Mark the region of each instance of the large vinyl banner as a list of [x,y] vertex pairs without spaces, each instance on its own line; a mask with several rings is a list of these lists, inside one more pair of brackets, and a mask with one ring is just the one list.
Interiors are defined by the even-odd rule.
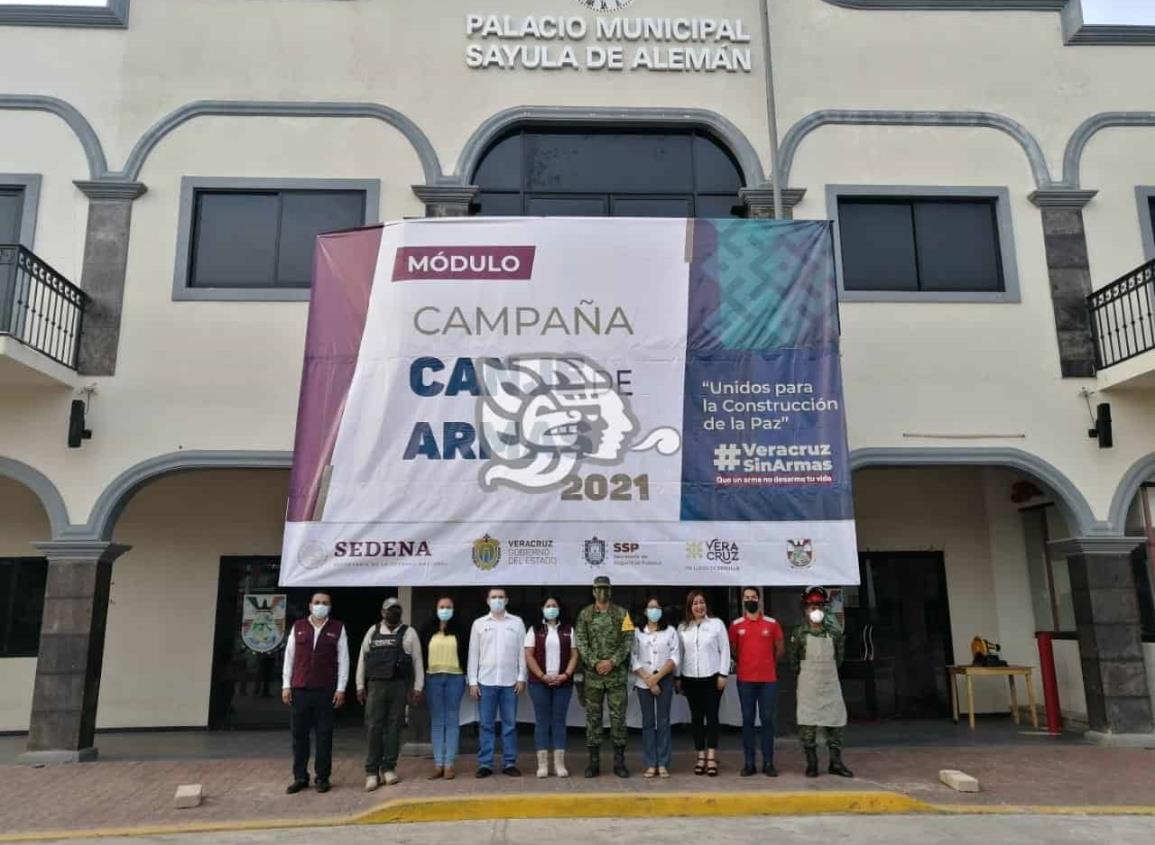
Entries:
[[838,345],[837,307],[830,223],[736,220],[487,218],[413,221],[319,238],[281,572],[282,585],[584,584],[603,573],[619,584],[797,585],[859,582]]

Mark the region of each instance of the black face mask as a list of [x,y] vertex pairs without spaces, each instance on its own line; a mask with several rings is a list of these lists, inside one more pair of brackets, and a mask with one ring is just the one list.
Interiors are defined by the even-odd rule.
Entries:
[[384,612],[383,616],[385,621],[389,626],[394,627],[401,622],[402,616],[402,612],[400,608],[390,608]]
[[754,613],[758,611],[759,605],[759,601],[752,601],[748,600],[743,603],[744,609],[749,613]]

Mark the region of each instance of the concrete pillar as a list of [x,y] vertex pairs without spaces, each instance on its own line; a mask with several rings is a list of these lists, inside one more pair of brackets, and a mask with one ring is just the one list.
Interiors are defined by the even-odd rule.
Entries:
[[82,374],[107,376],[115,374],[133,202],[146,191],[146,186],[137,182],[77,181],[76,185],[90,199],[80,286],[91,299],[85,315],[80,343],[78,371]]
[[94,735],[104,647],[112,562],[129,548],[104,541],[51,541],[33,544],[48,558],[48,572],[27,752],[19,758],[26,763],[83,762],[97,758]]
[[[748,209],[748,217],[752,219],[772,219],[774,215],[773,190],[771,186],[763,186],[752,188],[741,188],[739,194]],[[802,199],[806,192],[805,188],[782,188],[783,219],[793,219],[793,209]]]
[[1155,743],[1155,723],[1148,675],[1145,668],[1137,587],[1133,575],[1132,551],[1144,541],[1139,537],[1082,538],[1059,541],[1052,546],[1067,555],[1090,729],[1087,738],[1112,744]]
[[411,187],[421,201],[426,204],[426,217],[462,217],[469,216],[471,212],[471,205],[479,192],[478,186],[462,185],[415,185]]
[[1098,192],[1091,190],[1051,189],[1035,190],[1029,198],[1041,210],[1045,247],[1062,377],[1094,377],[1096,370],[1090,319],[1085,300],[1094,287],[1090,271],[1082,209]]

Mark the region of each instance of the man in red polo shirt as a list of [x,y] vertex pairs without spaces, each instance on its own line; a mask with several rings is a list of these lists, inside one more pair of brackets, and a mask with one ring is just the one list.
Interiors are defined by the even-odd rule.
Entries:
[[773,763],[775,729],[777,662],[784,655],[785,641],[783,630],[777,621],[761,613],[761,594],[758,588],[746,587],[742,595],[744,615],[732,623],[729,630],[731,649],[737,668],[737,681],[743,721],[743,741],[745,762],[740,774],[743,778],[756,774],[755,731],[755,713],[759,714],[762,727],[762,772],[769,777],[778,777]]

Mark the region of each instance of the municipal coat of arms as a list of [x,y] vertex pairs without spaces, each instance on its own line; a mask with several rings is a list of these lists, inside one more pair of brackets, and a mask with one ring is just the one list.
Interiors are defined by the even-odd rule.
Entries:
[[249,649],[258,653],[268,653],[276,650],[281,645],[286,633],[286,594],[246,594],[243,598],[242,627],[242,640]]
[[802,539],[800,540],[787,540],[787,549],[786,554],[789,564],[793,567],[798,569],[807,568],[813,564],[815,555],[811,539]]
[[501,560],[501,542],[487,534],[481,538],[474,541],[473,546],[472,558],[476,567],[483,571],[489,571],[495,568]]

